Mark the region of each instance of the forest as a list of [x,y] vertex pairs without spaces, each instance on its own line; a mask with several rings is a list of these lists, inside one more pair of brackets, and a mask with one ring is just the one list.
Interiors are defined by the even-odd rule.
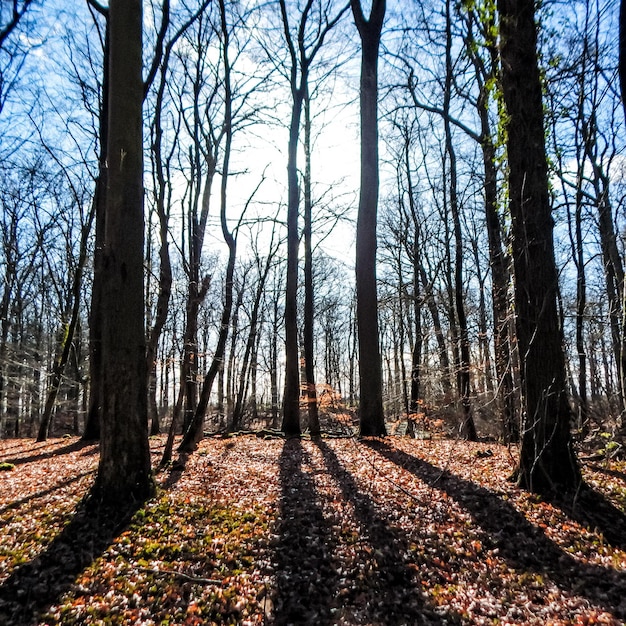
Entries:
[[0,3],[0,623],[553,624],[624,624],[626,579],[626,238],[626,4],[608,0],[269,0],[80,0],[12,0]]

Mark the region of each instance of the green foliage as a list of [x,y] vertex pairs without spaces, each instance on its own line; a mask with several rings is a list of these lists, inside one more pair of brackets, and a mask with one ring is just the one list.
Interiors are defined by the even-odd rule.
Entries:
[[604,446],[600,449],[599,453],[603,455],[607,458],[611,458],[617,454],[622,448],[622,444],[616,441],[614,434],[610,432],[603,432],[599,435],[604,441]]
[[2,462],[1,464],[0,462],[0,471],[12,471],[15,467],[15,465],[11,463],[6,462]]

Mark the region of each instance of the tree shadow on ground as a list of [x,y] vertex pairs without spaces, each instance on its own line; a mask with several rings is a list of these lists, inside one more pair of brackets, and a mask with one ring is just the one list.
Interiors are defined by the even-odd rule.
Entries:
[[22,448],[24,444],[24,438],[14,439],[9,438],[5,439],[0,438],[0,443],[2,444],[1,448],[5,453],[16,448]]
[[63,479],[62,481],[44,490],[39,491],[9,503],[0,507],[0,514],[13,510],[18,509],[22,506],[34,500],[44,497],[62,489],[64,489],[69,485],[77,482],[89,475],[94,475],[96,470],[94,469],[82,472],[78,475]]
[[39,622],[41,618],[52,605],[59,600],[64,593],[70,590],[78,574],[96,560],[129,523],[133,515],[142,504],[138,502],[131,508],[123,510],[112,510],[99,507],[87,496],[77,506],[69,522],[44,550],[44,551],[32,560],[16,568],[10,576],[0,587],[0,623],[4,626],[24,626]]
[[626,483],[626,473],[624,472],[603,467],[596,464],[589,464],[588,467],[594,471],[605,474],[609,476],[614,477],[620,479]]
[[320,450],[330,474],[336,480],[345,501],[352,504],[355,516],[361,527],[360,543],[369,550],[362,553],[367,561],[367,575],[364,579],[351,581],[350,593],[346,599],[346,604],[367,606],[367,614],[356,623],[391,624],[415,624],[426,625],[451,624],[460,622],[459,616],[447,612],[443,615],[435,611],[415,578],[415,566],[419,567],[420,563],[412,563],[408,539],[384,519],[378,512],[370,497],[360,490],[353,476],[341,463],[334,450],[319,438],[314,442]]
[[332,608],[336,608],[337,567],[332,558],[334,550],[330,528],[324,517],[313,480],[303,467],[309,463],[309,456],[298,438],[290,438],[285,441],[280,459],[280,479],[281,487],[279,537],[274,554],[277,587],[273,600],[275,606],[273,624],[333,624]]
[[510,566],[519,570],[539,573],[547,576],[565,592],[578,595],[612,613],[616,618],[626,619],[626,572],[598,565],[587,564],[577,559],[550,540],[540,528],[532,524],[517,509],[489,490],[380,441],[369,441],[364,443],[385,458],[408,471],[433,488],[445,493],[471,514],[478,525],[488,534],[488,538],[499,551],[499,555],[508,561]]
[[626,515],[601,493],[597,491],[588,485],[584,484],[574,500],[556,496],[549,499],[550,503],[559,508],[571,519],[592,531],[601,533],[603,541],[616,548],[626,551]]
[[96,454],[99,450],[98,445],[91,442],[85,442],[81,440],[77,440],[63,446],[37,454],[28,454],[24,456],[17,456],[13,458],[5,459],[3,461],[15,465],[19,465],[33,462],[67,454],[81,450],[85,448],[91,447],[94,449],[85,451],[84,455]]

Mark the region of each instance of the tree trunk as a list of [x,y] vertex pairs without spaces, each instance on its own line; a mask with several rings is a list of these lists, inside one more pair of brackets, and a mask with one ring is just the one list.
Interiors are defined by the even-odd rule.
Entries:
[[227,188],[229,173],[229,166],[232,141],[232,105],[231,70],[229,52],[229,39],[224,0],[219,0],[222,36],[224,73],[224,120],[223,124],[225,140],[221,177],[220,210],[220,219],[222,234],[229,250],[225,286],[225,302],[221,317],[218,343],[209,369],[204,378],[200,395],[193,417],[186,430],[183,439],[178,448],[179,452],[191,452],[196,449],[198,444],[202,437],[204,420],[208,406],[214,380],[223,362],[224,358],[232,307],[233,281],[236,257],[236,241],[228,227],[226,212],[227,208]]
[[107,154],[108,182],[106,205],[105,245],[103,252],[103,319],[102,352],[103,361],[100,460],[94,491],[97,500],[117,506],[143,500],[153,492],[147,422],[147,382],[145,350],[143,257],[144,247],[142,112],[143,92],[142,69],[142,0],[110,0],[110,66],[109,129]]
[[99,119],[99,170],[94,192],[95,224],[93,271],[93,278],[91,292],[91,306],[89,316],[89,376],[90,380],[88,413],[82,438],[83,441],[94,441],[100,439],[100,431],[102,400],[102,378],[103,374],[102,363],[102,291],[103,253],[105,230],[107,176],[106,155],[108,136],[109,83],[110,45],[110,24],[108,11],[105,15],[105,37],[103,55],[103,68],[102,101]]
[[298,254],[299,242],[298,220],[299,194],[297,160],[298,140],[300,121],[304,93],[302,88],[296,88],[292,83],[292,94],[293,100],[289,135],[288,156],[287,258],[285,301],[285,380],[283,402],[283,417],[282,430],[288,436],[297,436],[301,433],[299,410],[299,361],[297,315]]
[[620,91],[622,95],[622,105],[624,108],[624,117],[626,120],[626,0],[621,0],[619,7],[619,77]]
[[310,98],[307,90],[305,97],[305,116],[304,137],[305,159],[304,194],[304,288],[305,292],[303,333],[304,337],[305,380],[306,384],[306,399],[308,410],[308,421],[309,431],[312,436],[318,436],[320,432],[315,376],[314,337],[314,292],[312,246],[312,204],[311,153],[311,123]]
[[451,1],[446,0],[446,77],[444,95],[444,121],[446,148],[450,164],[449,180],[450,207],[452,215],[455,246],[454,281],[454,301],[456,317],[458,324],[458,337],[459,365],[457,373],[458,389],[463,412],[460,433],[462,437],[471,441],[477,441],[477,434],[471,410],[470,393],[471,389],[470,366],[470,354],[469,337],[464,300],[463,279],[463,240],[461,231],[460,210],[457,189],[457,167],[456,154],[453,143],[450,119],[450,101],[453,82],[453,70],[451,54],[452,48]]
[[232,430],[236,431],[242,428],[243,406],[247,388],[248,374],[249,365],[254,357],[255,346],[257,342],[257,335],[259,319],[259,311],[264,289],[274,256],[274,250],[267,257],[265,266],[259,276],[252,309],[250,316],[250,328],[246,343],[242,365],[240,371],[239,381],[232,419]]
[[[295,39],[292,35],[289,22],[287,4],[284,0],[279,0],[284,35],[290,58],[289,79],[292,101],[288,148],[287,267],[285,297],[285,381],[283,403],[283,431],[288,436],[298,436],[301,431],[299,409],[300,390],[297,315],[298,252],[300,240],[298,229],[299,205],[299,193],[297,159],[301,116],[305,97],[308,97],[308,80],[310,68],[327,35],[347,9],[347,4],[332,17],[320,7],[319,20],[309,33],[307,26],[313,8],[313,0],[308,0],[302,9]],[[313,415],[313,430],[319,430]]]
[[533,0],[497,0],[500,14],[502,73],[501,83],[507,116],[506,123],[509,169],[509,202],[511,218],[517,336],[522,367],[521,372],[525,418],[519,464],[515,476],[521,486],[536,492],[575,489],[581,481],[580,470],[571,444],[570,429],[571,414],[566,394],[565,363],[557,305],[558,278],[554,256],[553,227],[548,186],[548,174],[545,148],[541,81],[538,67]]
[[279,424],[279,400],[278,377],[278,348],[279,326],[280,315],[279,314],[278,300],[275,297],[272,303],[272,322],[270,344],[269,366],[271,406],[271,423],[273,428],[277,428]]
[[361,176],[356,241],[356,279],[359,368],[359,419],[361,436],[386,436],[382,392],[382,366],[380,350],[376,276],[377,218],[379,184],[378,161],[378,124],[377,111],[378,89],[378,57],[381,33],[386,7],[386,0],[373,0],[369,20],[365,19],[360,0],[350,0],[355,21],[361,40],[360,114],[361,120]]
[[512,357],[509,342],[509,310],[508,291],[509,273],[507,256],[503,250],[500,220],[498,214],[496,156],[496,152],[490,136],[487,110],[481,108],[481,139],[483,162],[485,173],[485,208],[491,275],[492,312],[494,327],[494,343],[495,365],[502,410],[502,433],[505,443],[518,442],[520,434],[519,423],[516,417],[514,387],[512,371]]
[[433,322],[433,330],[435,335],[439,357],[440,369],[440,378],[442,390],[445,397],[449,396],[451,391],[450,372],[450,361],[448,351],[437,304],[432,292],[432,285],[429,279],[423,264],[419,260],[419,274],[424,290],[424,299]]
[[597,203],[598,219],[598,228],[604,269],[614,356],[617,369],[617,392],[619,399],[620,413],[626,412],[626,340],[625,295],[625,275],[624,268],[618,247],[613,214],[609,193],[609,178],[598,159],[596,135],[597,131],[595,115],[592,111],[588,120],[584,120],[582,125],[585,153],[591,165],[593,175],[592,180]]

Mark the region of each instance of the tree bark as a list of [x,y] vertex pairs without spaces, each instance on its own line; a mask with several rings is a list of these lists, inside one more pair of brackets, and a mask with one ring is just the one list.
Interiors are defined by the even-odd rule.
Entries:
[[304,93],[302,87],[298,88],[295,84],[295,77],[292,77],[292,109],[289,133],[288,158],[287,256],[285,298],[285,377],[283,401],[283,417],[282,430],[288,436],[298,436],[301,431],[299,409],[299,361],[297,315],[298,249],[299,245],[298,217],[299,209],[299,192],[297,162],[298,139],[300,122]]
[[451,54],[452,48],[451,1],[446,0],[446,73],[443,108],[444,112],[445,143],[450,165],[449,180],[450,207],[452,215],[455,251],[454,272],[454,304],[456,316],[458,323],[458,350],[459,358],[457,375],[457,386],[462,408],[462,420],[460,428],[461,436],[471,441],[476,441],[478,437],[471,410],[470,394],[471,388],[469,335],[464,301],[463,278],[463,244],[457,188],[457,165],[456,154],[453,143],[450,115],[450,102],[453,83],[453,71]]
[[386,7],[386,0],[373,0],[369,19],[365,18],[360,0],[351,0],[352,13],[361,39],[360,113],[361,121],[361,178],[356,240],[356,269],[357,325],[359,361],[359,419],[361,436],[386,436],[382,392],[382,365],[379,341],[379,330],[376,276],[377,220],[379,183],[378,160],[378,124],[377,111],[378,89],[378,57],[381,33]]
[[308,411],[308,421],[309,431],[312,436],[318,436],[320,432],[315,376],[314,339],[314,292],[312,242],[312,203],[311,146],[311,102],[308,91],[305,94],[304,110],[305,116],[304,137],[305,159],[304,194],[304,309],[304,323],[303,327],[304,345],[306,396]]
[[509,203],[511,218],[517,334],[522,369],[521,374],[524,408],[524,425],[519,464],[515,474],[520,486],[536,492],[576,489],[581,480],[580,470],[571,444],[570,429],[571,414],[566,393],[565,361],[557,305],[558,278],[554,256],[553,225],[548,186],[548,174],[545,148],[541,82],[538,65],[536,44],[537,40],[533,0],[499,0],[502,70],[501,85],[507,114],[506,125],[509,168]]
[[100,462],[93,490],[96,500],[115,505],[140,501],[152,494],[154,487],[151,472],[147,417],[147,382],[145,353],[143,255],[144,247],[142,112],[143,92],[142,69],[142,0],[110,0],[110,63],[109,128],[107,155],[108,180],[103,268],[102,312],[103,316],[102,351],[103,360]]

